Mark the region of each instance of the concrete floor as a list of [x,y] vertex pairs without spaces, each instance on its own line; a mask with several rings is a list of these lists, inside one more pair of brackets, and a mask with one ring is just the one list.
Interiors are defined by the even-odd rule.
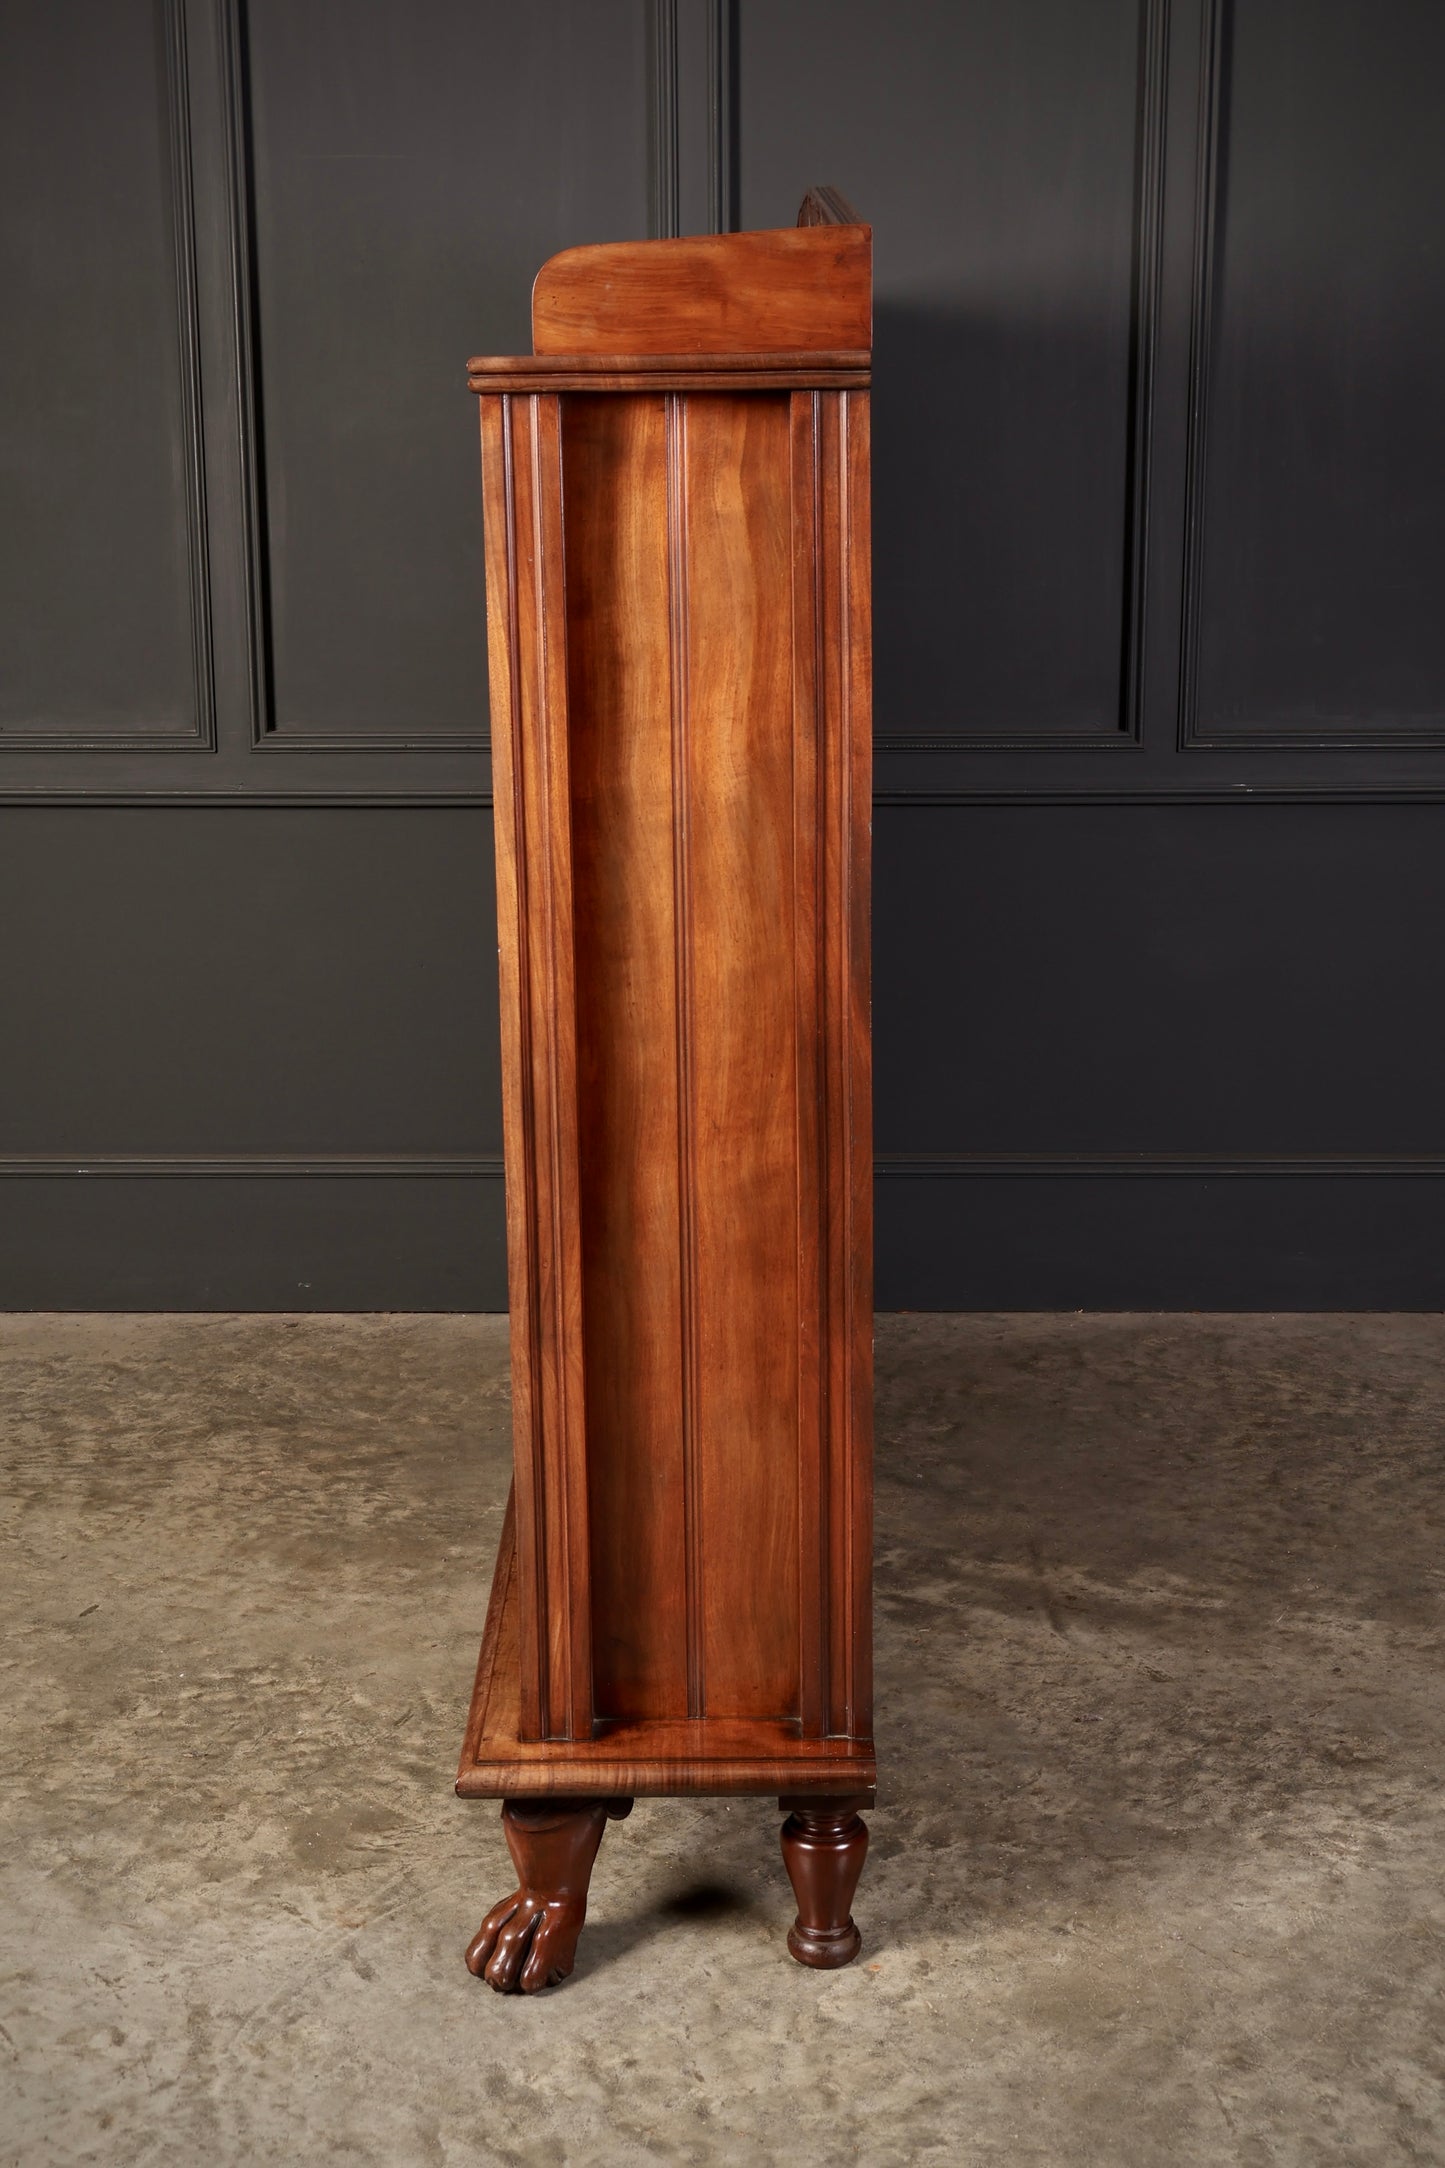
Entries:
[[16,1317],[0,1320],[5,1475],[0,2157],[5,2163],[927,2162],[1157,2168],[1445,2161],[1445,1913],[1441,1789],[1445,1322],[1436,1317],[909,1317],[879,1321],[879,1741],[884,1798],[857,1907],[865,1953],[846,1973],[808,1974],[785,1954],[790,1908],[770,1802],[647,1802],[605,1838],[576,1976],[538,1999],[497,1998],[463,1971],[461,1949],[509,1874],[494,1811],[450,1795],[507,1475],[505,1324],[492,1318]]

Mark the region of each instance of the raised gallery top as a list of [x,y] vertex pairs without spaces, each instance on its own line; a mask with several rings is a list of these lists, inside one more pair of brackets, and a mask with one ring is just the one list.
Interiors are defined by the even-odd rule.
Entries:
[[871,360],[871,229],[865,225],[833,223],[761,232],[585,246],[563,251],[542,267],[533,289],[533,356],[478,356],[468,362],[469,388],[475,392],[645,389],[665,375],[670,389],[865,388]]
[[707,355],[866,350],[871,346],[871,228],[861,225],[819,225],[648,242],[612,243],[571,248],[550,259],[536,276],[531,307],[535,355]]

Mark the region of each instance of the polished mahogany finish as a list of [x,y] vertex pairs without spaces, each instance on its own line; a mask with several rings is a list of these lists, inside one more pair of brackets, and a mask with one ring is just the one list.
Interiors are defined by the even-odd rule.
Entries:
[[575,355],[472,358],[468,363],[468,388],[475,393],[664,391],[669,392],[845,389],[866,390],[869,386],[871,357],[867,349],[830,352],[765,352],[754,355]]
[[861,1935],[851,1916],[851,1906],[865,1860],[869,1841],[868,1830],[850,1801],[802,1805],[788,1816],[781,1831],[781,1848],[798,1906],[798,1916],[788,1936],[788,1948],[799,1962],[816,1969],[835,1969],[851,1962],[861,1948]]
[[494,753],[516,1472],[458,1780],[462,1793],[518,1800],[747,1791],[835,1799],[871,1795],[871,1197],[868,927],[870,767],[869,451],[870,232],[863,225],[813,224],[783,232],[572,249],[543,268],[534,293],[534,355],[469,363],[481,408]]
[[466,1953],[467,1968],[498,1991],[532,1993],[570,1975],[585,1914],[591,1872],[607,1819],[621,1819],[631,1810],[632,1800],[556,1800],[506,1802],[501,1813],[504,1833],[519,1879],[518,1889],[491,1909]]
[[533,341],[536,354],[643,354],[728,356],[784,350],[871,347],[871,230],[864,225],[813,224],[774,231],[579,247],[553,257],[538,274],[533,291]]

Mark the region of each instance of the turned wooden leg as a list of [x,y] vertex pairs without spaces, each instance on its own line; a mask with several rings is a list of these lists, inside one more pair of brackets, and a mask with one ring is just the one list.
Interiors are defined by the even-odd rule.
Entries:
[[780,1806],[794,1806],[781,1831],[782,1854],[798,1904],[798,1917],[788,1936],[788,1948],[800,1964],[830,1970],[848,1964],[861,1948],[861,1936],[851,1916],[851,1907],[868,1848],[868,1831],[851,1800],[780,1801]]
[[590,1877],[607,1818],[621,1819],[632,1809],[632,1799],[554,1799],[503,1801],[502,1828],[519,1880],[519,1888],[491,1909],[465,1954],[468,1969],[500,1992],[532,1993],[565,1979],[573,1969],[577,1944],[585,1919]]

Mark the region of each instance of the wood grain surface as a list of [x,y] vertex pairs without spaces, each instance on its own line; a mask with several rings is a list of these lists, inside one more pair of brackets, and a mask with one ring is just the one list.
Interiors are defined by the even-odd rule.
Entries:
[[538,278],[538,339],[553,366],[484,358],[471,366],[481,389],[496,772],[516,1480],[458,1786],[502,1796],[762,1790],[832,1798],[871,1791],[871,1204],[868,925],[870,758],[866,227],[569,251]]
[[533,286],[533,344],[537,355],[740,354],[796,350],[871,348],[871,230],[865,226],[817,226],[638,243],[603,243],[564,251],[543,266]]
[[809,1800],[845,1798],[853,1808],[872,1804],[876,1790],[876,1765],[870,1739],[803,1740],[796,1725],[762,1721],[661,1719],[603,1722],[587,1744],[540,1742],[522,1737],[518,1688],[518,1583],[514,1547],[514,1513],[510,1503],[496,1561],[487,1620],[456,1783],[459,1796],[483,1798],[776,1795],[794,1809]]

